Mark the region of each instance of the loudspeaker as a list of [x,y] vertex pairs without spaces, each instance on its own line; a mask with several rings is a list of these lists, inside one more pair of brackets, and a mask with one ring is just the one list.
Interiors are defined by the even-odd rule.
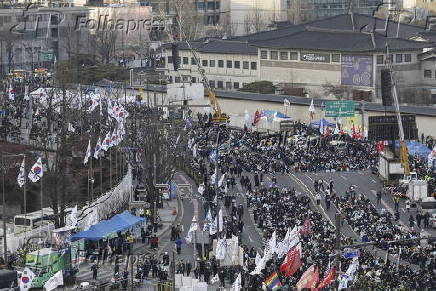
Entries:
[[174,70],[177,71],[178,71],[179,67],[179,61],[178,52],[178,48],[177,44],[173,43],[172,46],[172,55]]
[[392,86],[391,71],[388,69],[382,69],[381,72],[381,84],[382,102],[383,106],[392,106]]

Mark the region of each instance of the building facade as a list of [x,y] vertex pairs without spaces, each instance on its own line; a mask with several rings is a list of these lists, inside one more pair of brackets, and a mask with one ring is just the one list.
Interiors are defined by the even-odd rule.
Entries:
[[73,54],[82,53],[88,53],[92,51],[89,39],[89,31],[85,30],[78,31],[74,28],[78,17],[84,17],[89,14],[89,9],[82,7],[73,7],[71,8],[59,8],[55,10],[46,8],[32,9],[27,10],[24,17],[22,9],[0,9],[0,64],[2,73],[8,73],[14,70],[25,70],[30,71],[39,67],[50,68],[56,60],[60,60],[68,58]]
[[[408,103],[428,103],[431,98],[431,91],[436,88],[436,58],[434,58],[436,31],[426,31],[420,27],[408,25],[393,25],[385,32],[371,30],[367,31],[360,29],[367,24],[376,24],[377,28],[383,20],[360,14],[344,14],[326,19],[276,30],[263,32],[227,40],[210,40],[205,43],[196,43],[196,48],[199,53],[203,67],[209,79],[216,88],[235,89],[253,81],[269,81],[281,88],[297,88],[316,98],[330,97],[381,101],[381,70],[391,63],[401,101]],[[172,65],[167,62],[164,71],[171,82],[184,81],[198,82],[197,68],[187,60],[181,60],[181,69],[175,73]],[[166,59],[172,61],[172,48],[165,47]],[[179,49],[180,56],[192,54],[182,45]],[[176,74],[183,74],[187,77],[176,79]],[[231,60],[230,67],[226,67],[226,59]],[[189,64],[185,72],[184,64]],[[238,69],[234,70],[236,60]],[[214,60],[211,67],[210,60]],[[193,80],[190,76],[197,76]],[[235,87],[234,80],[238,82]]]

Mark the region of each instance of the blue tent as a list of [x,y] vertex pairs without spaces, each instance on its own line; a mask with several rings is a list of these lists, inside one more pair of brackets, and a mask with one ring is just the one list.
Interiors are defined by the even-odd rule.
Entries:
[[312,122],[311,125],[315,127],[320,127],[321,123],[321,120],[324,126],[328,126],[330,127],[335,125],[334,123],[330,123],[330,122],[323,118],[322,118],[318,121]]
[[73,235],[71,239],[73,241],[81,239],[94,240],[94,241],[99,240],[104,238],[108,238],[115,237],[118,232],[126,230],[136,225],[145,221],[145,218],[137,217],[133,215],[130,212],[126,211],[116,215],[109,220],[104,220],[90,227],[89,230],[79,232]]

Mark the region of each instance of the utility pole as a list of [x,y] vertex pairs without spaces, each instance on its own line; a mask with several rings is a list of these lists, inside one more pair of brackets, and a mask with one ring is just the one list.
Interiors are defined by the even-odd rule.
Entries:
[[335,245],[335,252],[336,250],[335,257],[335,273],[336,281],[338,285],[336,286],[339,286],[339,279],[341,264],[341,214],[338,209],[335,214],[335,234],[336,238]]
[[[158,190],[154,187],[156,187],[157,179],[156,174],[157,174],[156,155],[157,154],[153,153],[153,178],[154,194],[154,201],[153,218],[153,222],[155,225],[157,216],[156,217],[157,206],[156,208],[158,196]],[[153,232],[155,229],[154,227]]]
[[217,130],[216,149],[215,169],[215,181],[214,186],[217,204],[216,203],[216,207],[217,227],[217,242],[220,235],[220,228],[219,221],[220,219],[219,214],[220,208],[218,196],[218,151],[219,142],[220,134],[220,129],[218,126]]
[[362,132],[364,135],[365,125],[365,101],[361,101],[360,106],[361,104],[361,120],[362,128]]
[[6,171],[3,152],[1,153],[2,169],[2,211],[3,231],[3,250],[4,262],[6,265],[8,260],[7,253],[7,244],[6,229],[5,208],[6,210],[5,203],[5,171]]

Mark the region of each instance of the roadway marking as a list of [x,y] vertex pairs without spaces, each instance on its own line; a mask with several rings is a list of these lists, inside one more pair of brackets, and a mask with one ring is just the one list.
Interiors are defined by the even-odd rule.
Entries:
[[378,183],[373,179],[371,177],[371,181],[374,183]]
[[318,206],[314,198],[313,193],[302,181],[293,174],[289,173],[288,172],[288,176],[292,179],[298,184],[300,185],[301,189],[307,193],[313,204],[325,217],[327,219],[330,221],[331,225],[335,225],[332,220],[325,211],[323,207],[320,205]]
[[312,181],[314,180],[307,174],[304,174],[306,177]]
[[185,184],[190,184],[186,177],[184,175],[180,174],[179,176],[183,181]]
[[348,180],[345,176],[341,175],[339,176],[345,180],[345,181]]

